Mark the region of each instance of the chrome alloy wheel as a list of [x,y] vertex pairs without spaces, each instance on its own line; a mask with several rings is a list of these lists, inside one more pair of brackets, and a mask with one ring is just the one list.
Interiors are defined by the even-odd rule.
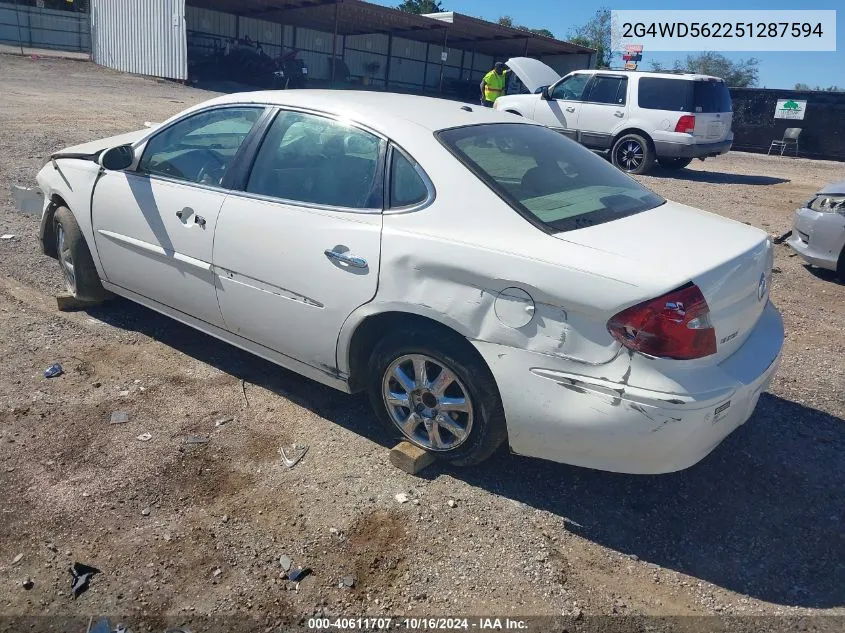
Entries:
[[468,391],[455,374],[439,361],[421,354],[411,354],[399,357],[387,368],[382,381],[382,392],[385,405],[394,424],[410,441],[430,451],[447,451],[458,447],[470,436],[473,420],[473,410]]
[[640,143],[634,140],[628,140],[620,144],[616,151],[617,164],[622,167],[627,171],[632,171],[636,169],[642,164],[644,157],[644,150]]
[[71,294],[76,294],[76,279],[75,268],[69,244],[67,243],[64,229],[62,225],[58,224],[56,228],[56,232],[57,252],[59,256],[59,261],[66,280],[67,288]]

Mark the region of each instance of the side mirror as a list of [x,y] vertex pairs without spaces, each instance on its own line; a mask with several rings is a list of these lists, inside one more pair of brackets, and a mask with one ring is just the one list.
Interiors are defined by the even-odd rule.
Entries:
[[131,166],[134,161],[134,153],[131,145],[124,145],[112,148],[106,151],[101,154],[99,163],[105,169],[113,171],[120,171],[126,169]]
[[541,97],[542,100],[551,100],[551,96],[549,90],[549,86],[544,86],[539,90]]

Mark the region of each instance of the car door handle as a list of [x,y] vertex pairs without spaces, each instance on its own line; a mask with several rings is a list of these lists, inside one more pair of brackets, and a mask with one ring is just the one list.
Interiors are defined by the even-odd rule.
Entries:
[[362,258],[353,256],[348,253],[335,251],[336,250],[327,249],[323,252],[329,259],[342,263],[355,268],[367,268],[368,265],[366,260]]
[[566,111],[571,113],[575,111],[575,108],[571,106],[565,108],[566,110]]
[[624,116],[624,112],[618,111],[617,110],[614,114],[614,116],[621,118]]

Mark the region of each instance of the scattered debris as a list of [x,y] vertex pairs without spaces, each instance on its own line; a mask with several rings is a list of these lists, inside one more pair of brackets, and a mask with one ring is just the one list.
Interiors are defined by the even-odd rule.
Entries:
[[226,522],[227,524],[229,520],[229,516],[227,515],[223,515],[221,519],[221,522],[225,524]]
[[101,573],[99,569],[79,562],[74,562],[72,567],[69,570],[72,576],[71,589],[73,599],[75,599],[87,590],[91,579],[96,574]]
[[53,543],[50,543],[46,544],[47,549],[55,553],[59,552],[58,551],[58,547]]
[[310,447],[305,444],[299,444],[295,443],[291,448],[291,457],[289,457],[285,451],[284,447],[279,447],[279,454],[281,455],[283,464],[288,468],[292,468],[304,457]]
[[292,560],[289,556],[282,554],[279,559],[279,562],[282,568],[286,572],[290,572],[292,565]]
[[389,456],[390,463],[401,470],[411,475],[415,475],[435,461],[435,456],[421,448],[406,441],[402,441],[391,450]]
[[215,427],[221,427],[229,423],[234,421],[236,419],[233,417],[228,417],[217,420],[215,423]]
[[94,388],[98,388],[102,386],[102,383],[99,381],[95,381],[91,383],[91,386]]
[[246,392],[245,387],[245,380],[241,378],[240,384],[242,391],[243,398],[248,409],[250,405]]
[[146,432],[136,437],[137,440],[144,442],[150,441],[152,439],[152,435],[150,433]]
[[213,572],[213,576],[216,578],[222,575],[222,569],[218,568],[216,568]]
[[13,565],[19,563],[22,559],[24,555],[22,554],[24,553],[20,553],[16,555],[12,561],[12,563]]
[[44,372],[44,377],[48,379],[60,376],[64,373],[62,366],[58,363],[54,363],[47,368]]
[[[109,621],[107,618],[101,618],[92,628],[89,621],[89,633],[113,633],[113,630]],[[118,633],[118,629],[114,629],[114,633]]]
[[448,507],[453,508],[455,508],[457,504],[457,502],[453,499],[449,499],[447,502]]
[[351,575],[348,575],[343,578],[341,582],[341,586],[349,588],[354,588],[356,582],[355,577]]
[[305,567],[295,567],[290,570],[287,574],[288,580],[295,582],[299,582],[311,573],[312,569]]
[[124,411],[116,411],[111,414],[110,424],[124,424],[129,422],[129,413]]
[[410,496],[406,493],[399,493],[395,495],[395,499],[398,503],[402,504],[406,503],[410,500]]
[[141,510],[142,517],[143,516],[149,516],[151,513],[151,508],[147,507]]
[[12,234],[5,234],[1,236],[0,235],[0,239],[8,241],[12,239],[16,236]]
[[20,213],[37,216],[41,215],[44,204],[43,196],[39,190],[18,185],[12,185],[11,190],[15,210]]
[[782,271],[780,268],[775,266],[775,267],[772,268],[772,273],[781,273]]
[[184,439],[183,444],[188,445],[200,445],[209,443],[210,439],[206,437],[198,436],[188,436]]
[[789,230],[781,235],[773,238],[773,243],[776,244],[780,244],[782,243],[789,238],[792,234],[792,230]]
[[31,578],[27,578],[22,582],[22,586],[24,590],[31,590],[34,586],[34,582]]
[[128,395],[130,394],[129,390],[122,390],[119,392],[119,396],[124,397],[130,396]]

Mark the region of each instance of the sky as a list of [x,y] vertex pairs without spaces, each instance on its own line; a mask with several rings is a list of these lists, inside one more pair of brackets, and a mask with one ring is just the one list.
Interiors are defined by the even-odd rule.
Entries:
[[[754,56],[760,60],[758,80],[758,87],[790,89],[797,83],[826,87],[832,85],[845,86],[845,3],[841,0],[810,0],[807,4],[793,0],[710,0],[699,7],[707,10],[732,9],[754,10],[837,9],[837,52],[723,52],[729,59],[743,59]],[[599,8],[652,10],[671,9],[695,9],[693,5],[663,0],[618,0],[614,3],[590,0],[572,3],[558,0],[440,0],[444,9],[495,21],[501,16],[510,14],[515,24],[522,24],[530,28],[547,28],[561,39],[566,39],[571,28],[589,20]],[[670,67],[675,59],[685,59],[687,52],[650,53],[646,50],[639,68],[650,69],[650,60],[658,61]],[[400,0],[370,0],[388,6],[396,6]]]

